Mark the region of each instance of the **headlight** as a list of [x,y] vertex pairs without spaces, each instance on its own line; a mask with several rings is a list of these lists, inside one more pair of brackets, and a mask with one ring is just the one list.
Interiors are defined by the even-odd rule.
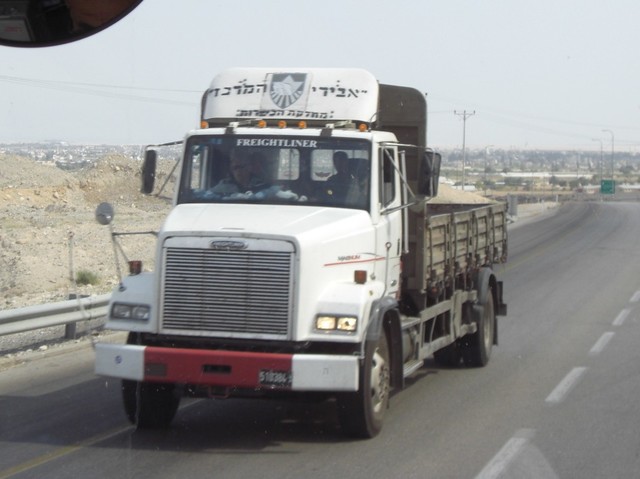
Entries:
[[336,329],[336,317],[332,316],[318,316],[316,320],[316,329],[321,330],[332,330]]
[[357,330],[357,317],[350,316],[322,315],[316,316],[316,329],[323,331],[334,331],[353,332]]
[[351,332],[357,330],[357,318],[353,317],[339,317],[338,320],[337,329],[343,331],[347,331]]
[[135,305],[119,303],[115,303],[112,307],[111,312],[111,317],[114,319],[128,320],[147,321],[150,317],[150,307],[147,305]]

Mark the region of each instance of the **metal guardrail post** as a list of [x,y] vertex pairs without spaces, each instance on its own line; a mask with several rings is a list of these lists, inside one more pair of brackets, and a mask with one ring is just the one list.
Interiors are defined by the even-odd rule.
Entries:
[[71,340],[72,339],[76,339],[77,323],[75,322],[71,322],[73,323],[67,323],[65,326],[65,339]]
[[[76,339],[77,326],[77,322],[72,322],[65,325],[65,334],[64,339],[71,340]],[[75,293],[70,293],[68,299],[71,300],[76,300],[79,296]],[[80,295],[81,298],[87,297],[90,295]]]

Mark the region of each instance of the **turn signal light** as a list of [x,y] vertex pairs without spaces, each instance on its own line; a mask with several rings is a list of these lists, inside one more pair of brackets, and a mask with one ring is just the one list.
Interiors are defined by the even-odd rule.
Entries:
[[357,284],[365,284],[367,279],[367,271],[363,270],[355,270],[354,273],[354,282]]

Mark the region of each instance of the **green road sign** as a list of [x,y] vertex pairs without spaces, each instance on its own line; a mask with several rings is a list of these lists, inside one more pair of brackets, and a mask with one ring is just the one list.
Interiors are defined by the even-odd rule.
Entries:
[[608,180],[603,179],[602,181],[601,179],[600,193],[603,194],[615,194],[615,180],[612,179]]

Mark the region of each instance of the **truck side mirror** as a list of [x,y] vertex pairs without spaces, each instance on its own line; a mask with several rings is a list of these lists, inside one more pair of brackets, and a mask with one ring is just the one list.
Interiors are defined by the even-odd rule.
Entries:
[[150,194],[153,192],[155,181],[157,158],[157,152],[154,150],[146,150],[143,164],[142,169],[142,179],[141,192],[145,194]]
[[429,197],[433,197],[437,196],[438,190],[441,156],[440,154],[430,150],[426,150],[423,154],[420,169],[418,187],[418,193]]

